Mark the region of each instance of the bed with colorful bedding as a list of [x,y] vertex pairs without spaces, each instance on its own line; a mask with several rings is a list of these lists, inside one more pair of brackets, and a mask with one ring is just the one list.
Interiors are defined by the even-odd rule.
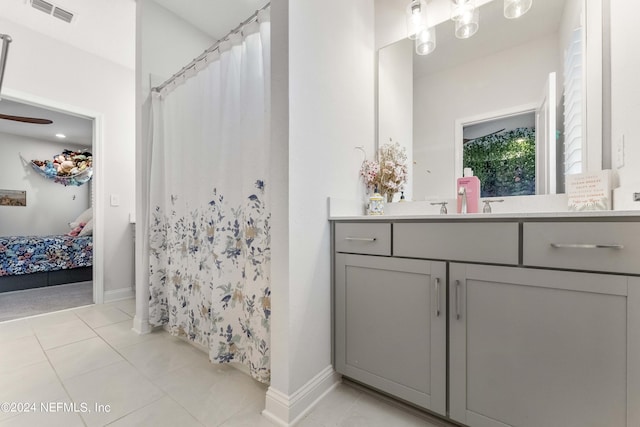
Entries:
[[0,237],[0,292],[69,283],[88,280],[92,280],[93,242],[92,236],[52,235],[54,236],[14,236]]

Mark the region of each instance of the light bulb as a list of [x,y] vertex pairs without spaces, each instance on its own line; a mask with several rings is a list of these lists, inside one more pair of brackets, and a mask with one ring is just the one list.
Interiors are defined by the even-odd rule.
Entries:
[[532,0],[504,0],[504,16],[509,19],[513,19],[518,18],[528,12],[532,5]]
[[455,23],[455,34],[457,38],[462,39],[470,38],[472,36],[478,31],[479,27],[479,9],[475,8],[472,10],[468,11],[459,18]]
[[406,10],[407,34],[410,39],[417,39],[418,35],[422,29],[426,28],[426,0],[412,0]]
[[451,11],[451,20],[456,21],[460,20],[465,14],[475,9],[475,4],[474,0],[452,0]]
[[436,46],[436,31],[434,26],[430,28],[424,28],[418,35],[416,42],[416,53],[419,55],[427,55],[435,50]]

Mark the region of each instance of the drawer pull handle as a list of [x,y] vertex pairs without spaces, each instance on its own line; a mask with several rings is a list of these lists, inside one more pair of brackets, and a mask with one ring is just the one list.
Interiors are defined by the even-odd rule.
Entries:
[[436,317],[439,317],[441,312],[440,307],[440,279],[436,277],[435,281],[436,299]]
[[376,241],[376,238],[374,237],[369,238],[359,237],[345,237],[344,241],[345,240],[350,241],[372,242]]
[[618,250],[624,248],[624,246],[619,244],[571,244],[551,243],[550,246],[554,248],[566,248],[589,249],[614,249]]
[[461,317],[460,310],[460,300],[459,296],[460,281],[456,279],[455,284],[455,298],[456,314],[456,318],[458,321]]

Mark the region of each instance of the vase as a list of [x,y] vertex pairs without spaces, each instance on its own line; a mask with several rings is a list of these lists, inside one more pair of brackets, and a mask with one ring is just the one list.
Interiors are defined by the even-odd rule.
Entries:
[[396,193],[388,192],[386,193],[385,194],[385,199],[387,203],[391,203],[393,200],[393,198],[395,194]]

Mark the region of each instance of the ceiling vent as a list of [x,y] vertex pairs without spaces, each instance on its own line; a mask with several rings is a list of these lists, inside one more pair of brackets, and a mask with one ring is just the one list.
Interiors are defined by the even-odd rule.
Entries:
[[36,9],[61,20],[65,22],[70,23],[73,21],[74,15],[72,12],[68,11],[57,6],[56,5],[43,0],[30,0],[31,6]]
[[71,23],[73,19],[74,15],[74,14],[58,7],[55,7],[55,8],[52,15],[57,18],[62,20],[68,23]]
[[54,8],[53,4],[47,2],[43,0],[31,0],[31,4],[35,9],[39,10],[48,14],[51,14]]

